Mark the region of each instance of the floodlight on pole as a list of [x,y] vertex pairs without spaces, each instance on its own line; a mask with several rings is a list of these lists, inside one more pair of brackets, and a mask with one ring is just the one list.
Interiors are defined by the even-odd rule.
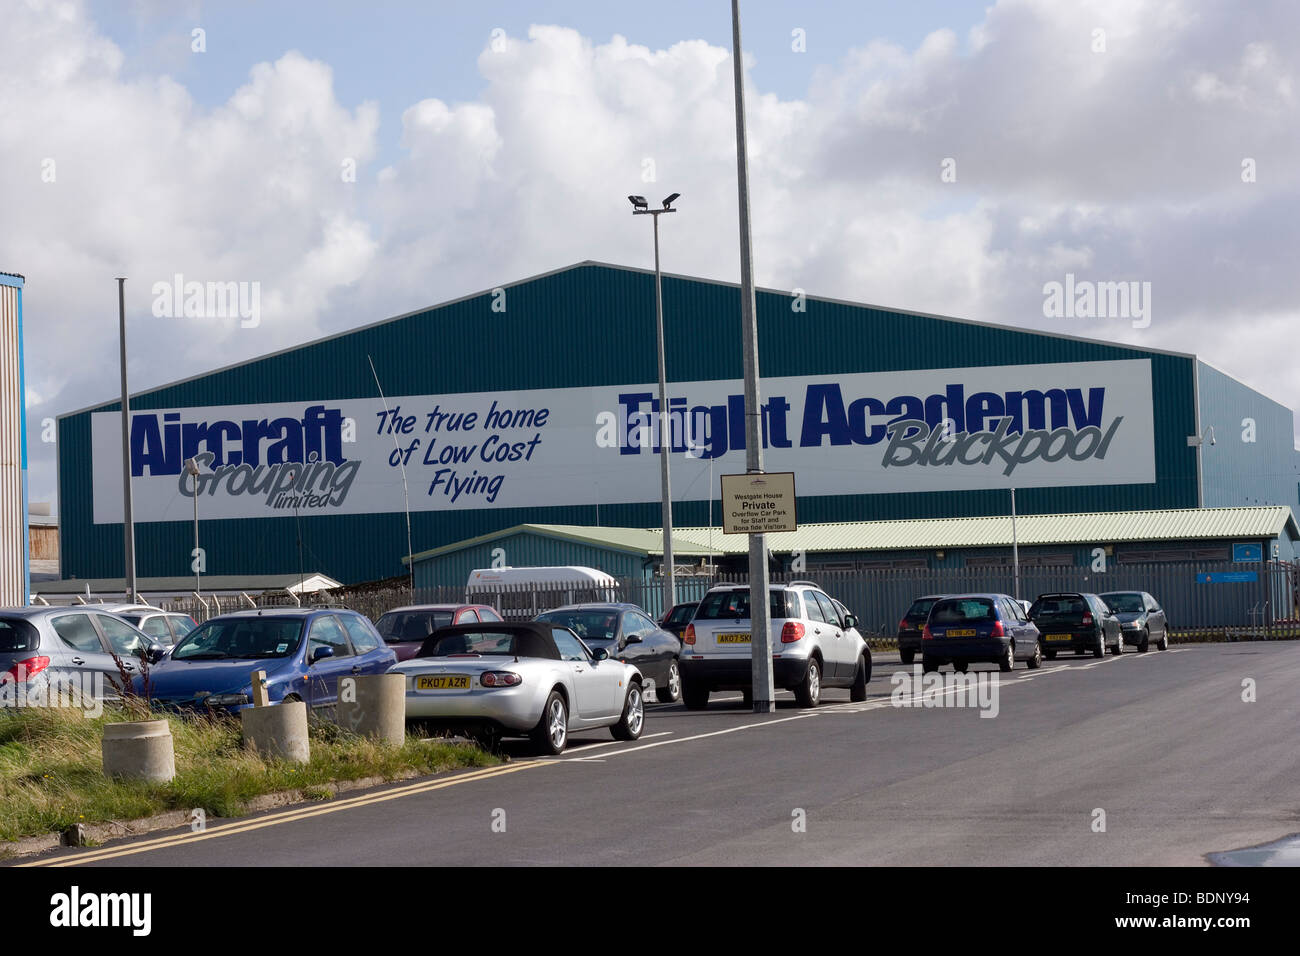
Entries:
[[198,508],[199,488],[199,467],[195,458],[189,458],[184,461],[183,465],[185,473],[193,478],[194,550],[192,556],[192,566],[195,573],[195,592],[197,597],[201,592],[200,581],[203,562],[199,542]]
[[663,533],[663,613],[667,613],[675,604],[675,567],[672,543],[672,504],[669,459],[671,444],[671,434],[666,385],[666,369],[658,222],[660,214],[677,212],[670,205],[680,197],[680,193],[672,193],[662,201],[662,208],[657,210],[650,209],[645,197],[636,195],[627,196],[634,208],[633,215],[652,215],[654,224],[656,330],[657,338],[659,391],[659,433],[661,476],[661,498]]

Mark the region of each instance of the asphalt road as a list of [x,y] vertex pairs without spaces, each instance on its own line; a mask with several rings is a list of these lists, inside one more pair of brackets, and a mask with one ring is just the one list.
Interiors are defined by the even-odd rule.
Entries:
[[[1021,662],[998,682],[996,718],[981,717],[979,708],[892,707],[890,674],[905,670],[894,654],[878,655],[866,704],[848,704],[846,691],[828,691],[816,711],[802,710],[783,692],[775,715],[753,715],[734,693],[703,712],[652,704],[641,741],[615,744],[605,731],[576,735],[559,760],[534,760],[521,742],[503,768],[441,776],[209,826],[206,832],[169,831],[86,850],[61,850],[38,861],[115,866],[587,864],[941,865],[945,864],[1198,865],[1208,853],[1264,843],[1300,831],[1300,753],[1294,741],[1300,715],[1300,643],[1194,645],[1098,660],[1065,656],[1029,672]],[[1254,680],[1256,701],[1243,701],[1243,680]]]

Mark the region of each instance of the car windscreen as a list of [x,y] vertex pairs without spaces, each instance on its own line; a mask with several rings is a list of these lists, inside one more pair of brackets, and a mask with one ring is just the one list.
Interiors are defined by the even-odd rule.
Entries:
[[436,657],[456,655],[511,656],[516,655],[516,635],[511,632],[488,632],[457,633],[448,634],[432,642],[428,642],[417,652],[417,657]]
[[0,618],[0,653],[33,651],[39,649],[39,633],[35,626],[25,619],[19,618]]
[[934,598],[922,598],[914,601],[904,616],[909,620],[920,621],[926,620],[933,606],[938,599]]
[[1044,596],[1033,603],[1030,609],[1029,615],[1032,619],[1051,617],[1078,617],[1090,610],[1081,596],[1075,595]]
[[1141,613],[1144,609],[1144,602],[1141,593],[1112,593],[1101,596],[1103,600],[1115,613]]
[[992,601],[984,598],[968,598],[962,599],[943,600],[936,603],[929,617],[930,625],[944,625],[959,624],[974,621],[992,621],[996,619]]
[[695,613],[697,606],[696,604],[686,604],[677,607],[671,613],[667,623],[676,624],[685,624],[691,621]]
[[[750,591],[737,589],[709,592],[702,600],[694,616],[694,620],[723,620],[746,619],[750,618]],[[769,591],[770,605],[769,615],[773,619],[784,619],[799,616],[793,610],[793,603],[788,592],[781,590]]]
[[537,620],[561,625],[573,631],[585,642],[596,641],[612,641],[616,636],[619,614],[616,610],[589,609],[580,610],[554,610],[538,615]]
[[429,611],[397,611],[384,614],[375,625],[378,631],[387,643],[423,641],[439,628],[449,626],[452,622],[453,612],[449,610],[431,610]]
[[171,660],[192,660],[281,658],[291,656],[298,647],[303,628],[303,620],[295,618],[251,617],[208,621],[198,627],[180,641],[170,655]]

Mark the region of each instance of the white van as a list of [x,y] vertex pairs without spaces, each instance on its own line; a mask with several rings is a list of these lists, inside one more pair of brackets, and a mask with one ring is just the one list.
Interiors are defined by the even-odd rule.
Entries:
[[554,566],[550,567],[509,567],[471,570],[466,587],[466,603],[493,603],[506,619],[530,619],[543,611],[568,604],[590,602],[613,602],[619,600],[617,580],[606,572],[583,566]]

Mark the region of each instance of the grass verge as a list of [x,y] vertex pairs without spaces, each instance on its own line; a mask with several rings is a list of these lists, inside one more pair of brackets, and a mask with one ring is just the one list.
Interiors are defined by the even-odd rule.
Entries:
[[311,761],[304,765],[260,757],[243,749],[238,719],[168,715],[175,753],[176,777],[166,785],[111,781],[103,775],[101,745],[104,724],[130,718],[108,709],[97,719],[70,708],[24,708],[0,710],[0,842],[64,831],[70,826],[140,818],[169,811],[203,809],[208,816],[227,817],[242,814],[253,797],[296,789],[323,799],[329,796],[328,784],[374,777],[390,780],[459,768],[489,766],[499,761],[472,745],[408,737],[402,748],[389,747],[349,734],[330,724],[317,724],[311,728]]

